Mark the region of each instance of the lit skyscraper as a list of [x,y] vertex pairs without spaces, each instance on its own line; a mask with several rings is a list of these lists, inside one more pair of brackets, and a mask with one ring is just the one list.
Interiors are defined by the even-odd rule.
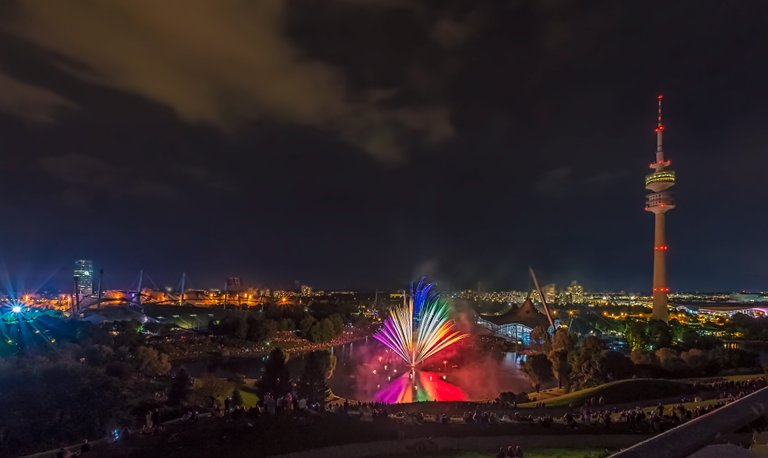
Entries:
[[93,262],[90,260],[76,260],[75,263],[74,274],[74,278],[77,279],[77,292],[81,297],[90,296],[93,292]]
[[655,220],[653,281],[652,295],[653,299],[653,308],[652,319],[668,321],[668,297],[669,289],[666,276],[666,254],[668,250],[665,232],[665,213],[676,207],[669,188],[675,185],[676,176],[674,171],[668,169],[671,161],[665,160],[663,148],[662,95],[658,95],[658,113],[657,126],[655,130],[657,140],[656,161],[650,164],[650,168],[655,171],[645,177],[646,190],[653,191],[646,196],[646,203],[645,210],[654,214]]

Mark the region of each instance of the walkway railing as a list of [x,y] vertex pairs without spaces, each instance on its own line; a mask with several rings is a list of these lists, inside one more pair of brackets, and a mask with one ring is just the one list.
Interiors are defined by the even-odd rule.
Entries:
[[722,435],[730,433],[766,415],[768,408],[768,386],[718,409],[637,444],[613,455],[609,458],[684,458],[714,442]]

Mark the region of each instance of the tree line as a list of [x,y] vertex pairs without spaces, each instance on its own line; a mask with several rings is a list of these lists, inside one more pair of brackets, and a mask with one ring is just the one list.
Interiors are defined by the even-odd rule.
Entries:
[[594,386],[612,381],[634,377],[696,377],[717,375],[726,372],[761,370],[757,354],[741,350],[724,348],[717,339],[699,334],[693,330],[656,320],[647,322],[633,321],[626,322],[624,336],[631,350],[630,355],[609,349],[605,341],[594,335],[579,336],[565,328],[560,328],[551,337],[542,326],[531,331],[531,345],[535,352],[526,356],[523,368],[537,392],[545,383],[556,380],[560,388],[571,390]]

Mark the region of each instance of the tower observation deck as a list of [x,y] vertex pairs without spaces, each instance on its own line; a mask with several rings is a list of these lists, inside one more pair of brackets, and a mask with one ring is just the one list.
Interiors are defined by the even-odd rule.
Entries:
[[645,177],[645,188],[651,192],[646,197],[645,210],[654,214],[655,223],[654,242],[653,285],[652,291],[653,303],[652,319],[668,321],[668,297],[669,289],[666,276],[666,257],[668,248],[665,231],[665,213],[676,207],[672,193],[669,189],[675,185],[676,179],[675,172],[669,169],[671,163],[664,158],[663,143],[664,126],[662,120],[662,105],[663,95],[658,95],[658,113],[657,126],[655,130],[657,139],[656,160],[648,166],[654,171]]

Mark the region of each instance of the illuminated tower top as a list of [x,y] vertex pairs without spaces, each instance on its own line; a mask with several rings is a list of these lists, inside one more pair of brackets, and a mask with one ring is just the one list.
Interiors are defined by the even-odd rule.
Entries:
[[658,110],[657,125],[655,130],[657,143],[656,152],[656,161],[651,163],[648,167],[655,171],[645,177],[646,189],[654,193],[647,195],[646,211],[657,213],[663,213],[675,207],[671,193],[666,191],[675,184],[675,172],[667,169],[672,163],[665,159],[663,147],[663,136],[664,128],[662,116],[662,105],[663,95],[658,95]]

